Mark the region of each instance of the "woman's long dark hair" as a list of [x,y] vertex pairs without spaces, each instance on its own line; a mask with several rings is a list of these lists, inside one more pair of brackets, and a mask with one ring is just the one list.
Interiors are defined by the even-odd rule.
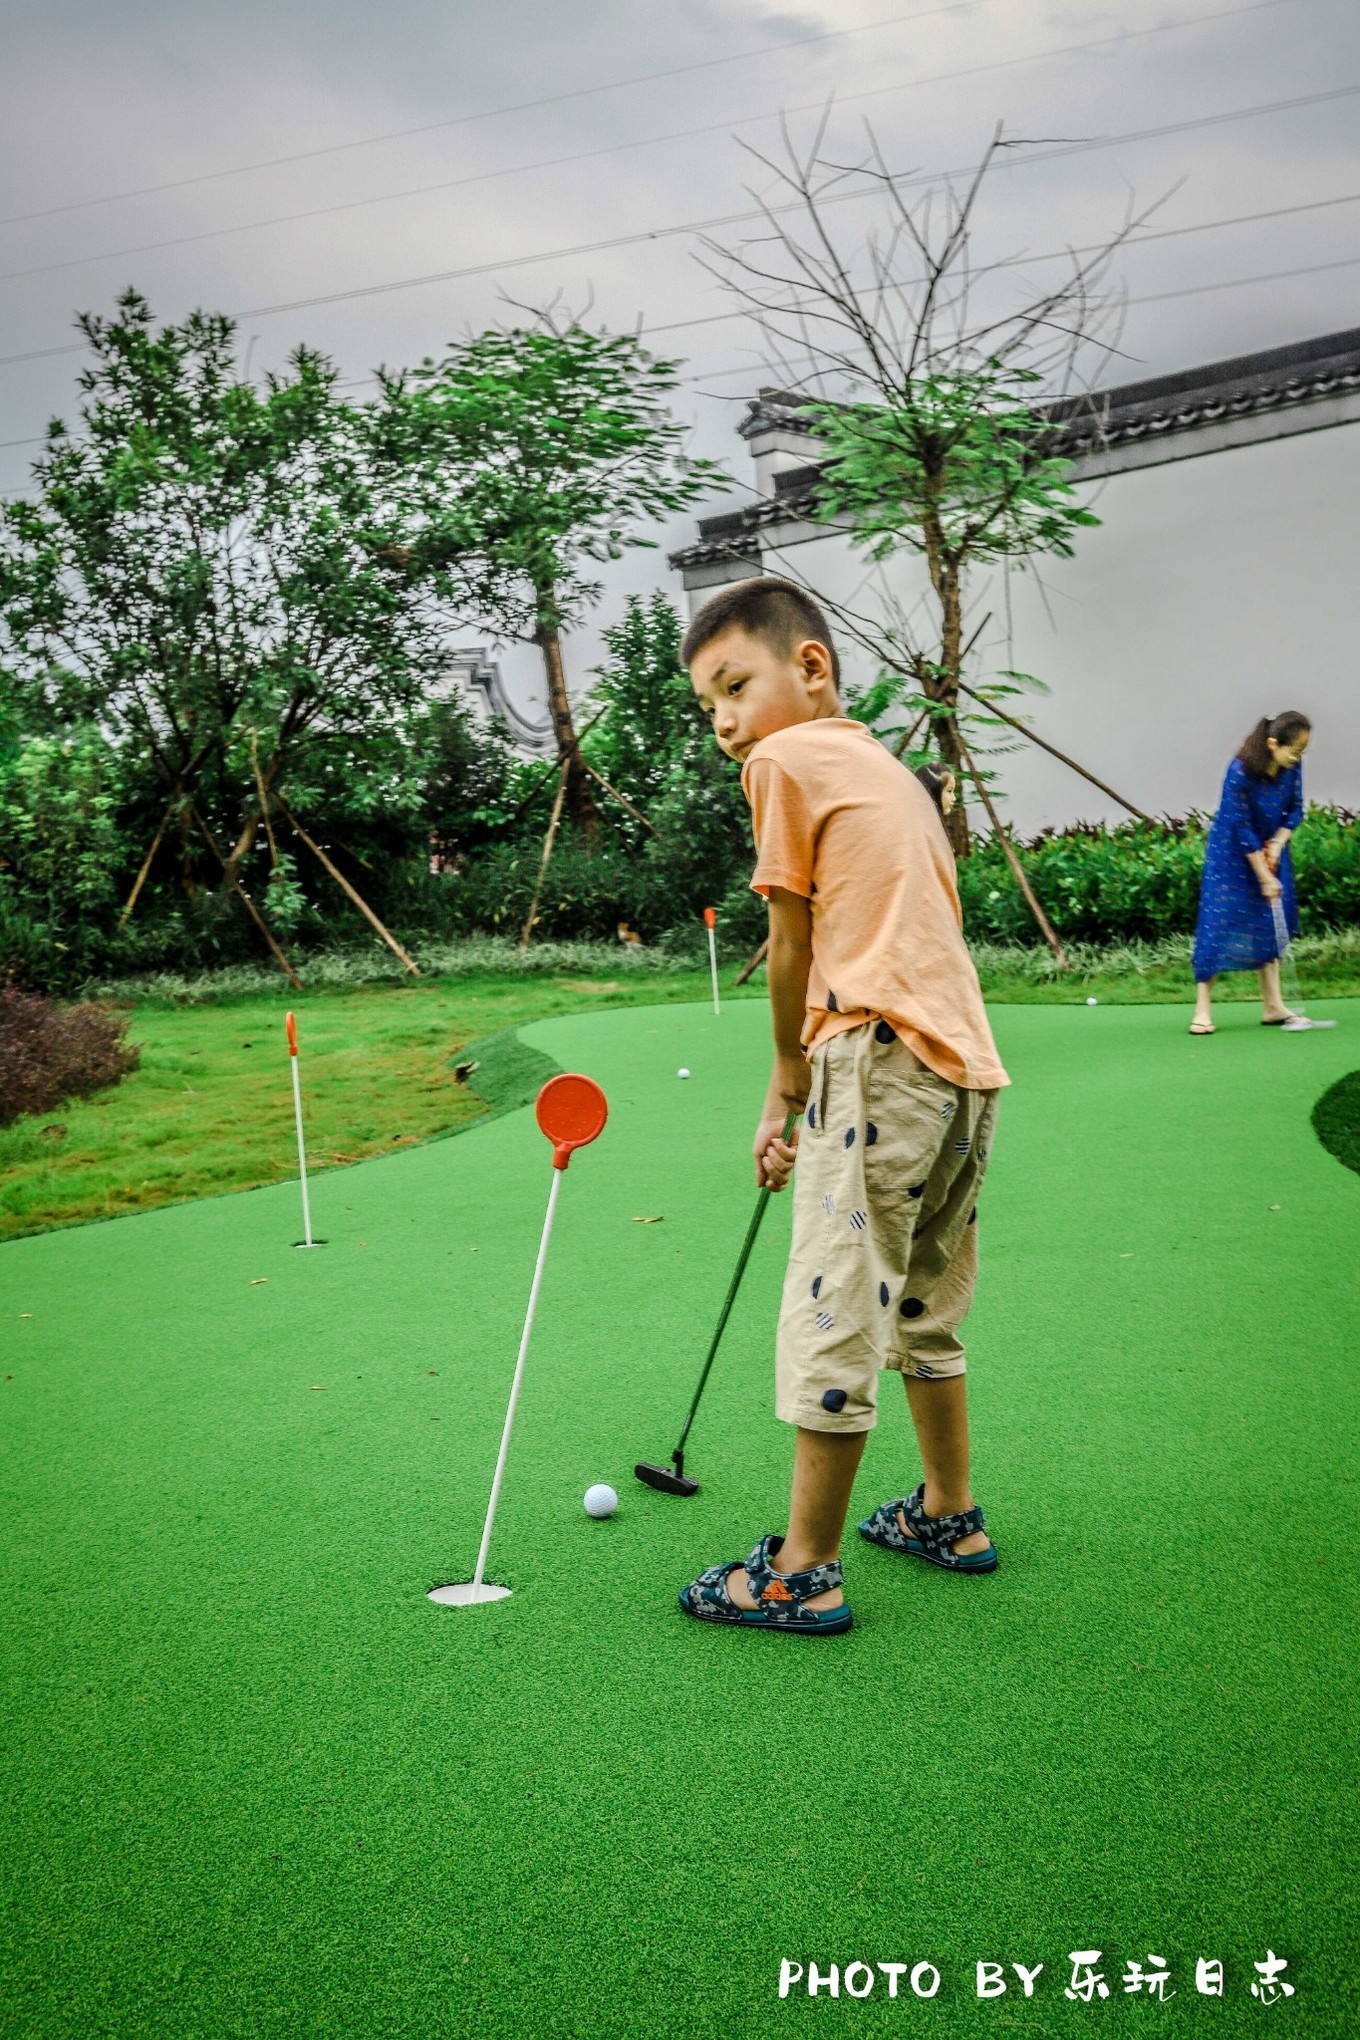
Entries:
[[928,763],[917,768],[915,776],[930,796],[943,817],[943,800],[946,778],[953,776],[949,769]]
[[1257,778],[1269,778],[1274,761],[1268,746],[1268,738],[1280,745],[1288,745],[1312,729],[1310,718],[1299,711],[1287,711],[1273,718],[1265,717],[1256,724],[1240,748],[1237,757],[1250,773]]

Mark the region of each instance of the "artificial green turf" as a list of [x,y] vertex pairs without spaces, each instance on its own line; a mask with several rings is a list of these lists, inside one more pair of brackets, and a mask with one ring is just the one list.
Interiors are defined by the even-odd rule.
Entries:
[[[1190,1042],[1177,1009],[1004,1009],[995,1018],[1013,1079],[982,1211],[983,1280],[971,1327],[976,1478],[1004,1563],[990,1580],[955,1580],[858,1545],[847,1554],[857,1629],[839,1642],[742,1634],[685,1623],[673,1601],[682,1580],[780,1523],[789,1440],[770,1415],[770,1341],[788,1207],[773,1209],[691,1443],[702,1492],[682,1502],[637,1487],[631,1462],[669,1451],[752,1203],[748,1136],[765,1077],[767,1018],[759,1006],[609,1012],[533,1025],[528,1045],[605,1083],[612,1120],[567,1174],[491,1561],[513,1598],[471,1612],[433,1609],[423,1590],[471,1571],[549,1179],[547,1150],[527,1111],[317,1182],[318,1252],[298,1254],[295,1188],[281,1185],[0,1248],[3,1735],[1,2029],[18,2034],[616,2036],[1142,2032],[1355,2034],[1355,1298],[1360,1188],[1313,1140],[1308,1107],[1353,1058],[1360,1003],[1335,1004],[1336,1032],[1285,1036],[1228,1007],[1212,1040]],[[945,1979],[936,2001],[776,1998],[779,1960],[937,1962]],[[859,1488],[866,1508],[916,1479],[902,1397],[889,1392]],[[1034,2000],[973,1998],[976,1960],[1046,1964]],[[1068,1950],[1102,1948],[1113,1996],[1093,2009],[1064,1999]],[[1299,1996],[1266,2012],[1247,1993],[1267,1944],[1288,1958]],[[1121,1990],[1125,1962],[1168,1959],[1178,1995],[1163,2007]],[[579,1496],[602,1477],[623,1493],[616,1519],[590,1523]],[[1195,1996],[1195,1956],[1226,1961],[1228,1997]]]
[[1353,1070],[1331,1084],[1314,1105],[1312,1119],[1318,1138],[1331,1154],[1346,1167],[1360,1173],[1360,1070]]

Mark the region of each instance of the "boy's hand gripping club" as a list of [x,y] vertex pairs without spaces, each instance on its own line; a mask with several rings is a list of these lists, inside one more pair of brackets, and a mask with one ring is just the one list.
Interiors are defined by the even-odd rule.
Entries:
[[[694,1395],[669,1466],[640,1461],[635,1467],[635,1476],[643,1483],[661,1492],[690,1497],[698,1491],[699,1482],[684,1473],[684,1448],[743,1276],[756,1240],[773,1187],[767,1183],[759,1190],[755,1206]],[[781,1137],[787,1143],[798,1119],[798,1113],[790,1112],[786,1117]]]

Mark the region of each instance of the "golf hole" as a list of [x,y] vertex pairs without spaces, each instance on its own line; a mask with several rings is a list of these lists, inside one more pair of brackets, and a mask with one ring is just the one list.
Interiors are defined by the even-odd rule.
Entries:
[[487,1581],[451,1583],[434,1587],[426,1594],[429,1601],[441,1606],[463,1607],[501,1600],[510,1596],[512,1590],[508,1587]]
[[315,1239],[308,1241],[304,1239],[293,1243],[295,1250],[307,1250],[322,1247],[328,1243],[325,1239]]

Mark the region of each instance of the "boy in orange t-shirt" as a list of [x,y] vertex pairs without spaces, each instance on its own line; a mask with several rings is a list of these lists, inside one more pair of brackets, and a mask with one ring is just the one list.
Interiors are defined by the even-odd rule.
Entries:
[[[963,936],[952,854],[930,795],[866,728],[841,713],[838,663],[824,615],[796,584],[760,577],[723,589],[693,619],[681,652],[721,749],[741,762],[759,858],[751,884],[770,904],[768,975],[775,1042],[774,1068],[754,1143],[757,1182],[781,1191],[796,1167],[793,1238],[777,1337],[777,1415],[797,1427],[788,1532],[764,1536],[747,1559],[713,1566],[680,1593],[681,1608],[698,1619],[827,1635],[852,1626],[842,1591],[840,1539],[884,1368],[903,1374],[925,1474],[914,1493],[885,1503],[858,1526],[864,1539],[956,1572],[991,1572],[998,1562],[970,1489],[964,1350],[956,1335],[972,1299],[977,1260],[976,1205],[988,1157],[1002,1070]],[[790,1143],[780,1137],[788,1112],[805,1115]]]

